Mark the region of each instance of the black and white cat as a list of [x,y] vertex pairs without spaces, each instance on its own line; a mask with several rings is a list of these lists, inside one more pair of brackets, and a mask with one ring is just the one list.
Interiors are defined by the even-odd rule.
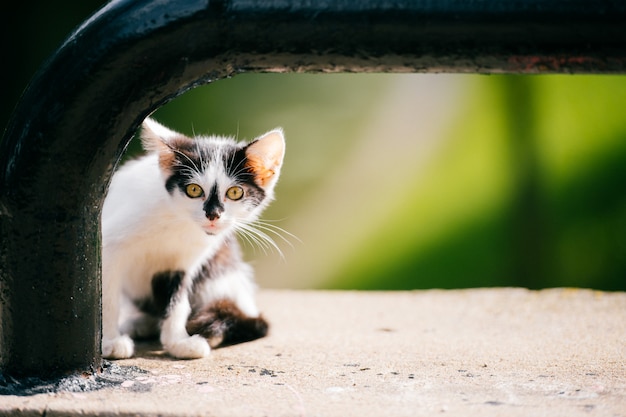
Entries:
[[159,335],[165,351],[175,358],[199,358],[208,355],[212,346],[242,342],[264,336],[269,326],[260,315],[254,297],[256,288],[251,267],[243,262],[236,236],[237,231],[247,236],[254,234],[267,239],[262,230],[255,230],[255,223],[262,211],[274,197],[274,188],[280,174],[285,148],[282,130],[273,130],[247,144],[237,142],[229,138],[200,136],[193,139],[171,130],[149,118],[142,125],[142,143],[147,154],[122,166],[114,175],[104,204],[102,217],[103,307],[103,330],[102,353],[105,358],[128,358],[134,354],[134,339]]

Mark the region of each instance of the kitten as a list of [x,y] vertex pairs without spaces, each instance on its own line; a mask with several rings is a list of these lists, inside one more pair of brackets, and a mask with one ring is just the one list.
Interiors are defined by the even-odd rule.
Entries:
[[[255,288],[251,266],[243,262],[235,234],[239,232],[248,237],[255,233],[260,239],[270,239],[260,230],[255,230],[254,225],[262,211],[273,198],[283,159],[285,146],[282,130],[276,128],[248,144],[238,143],[229,138],[211,136],[192,139],[173,131],[149,118],[142,125],[142,144],[147,154],[122,166],[114,175],[103,207],[102,224],[103,250],[103,330],[102,353],[105,358],[128,358],[134,354],[133,339],[159,336],[166,353],[177,358],[198,358],[206,356],[212,347],[255,339],[266,334],[268,325],[259,312],[254,299]],[[132,314],[125,312],[130,306]]]

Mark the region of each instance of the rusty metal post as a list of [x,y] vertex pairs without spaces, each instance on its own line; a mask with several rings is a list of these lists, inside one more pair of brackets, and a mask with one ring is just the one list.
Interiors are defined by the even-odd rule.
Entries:
[[478,2],[401,0],[392,2],[357,0],[307,2],[295,0],[255,1],[201,0],[179,1],[117,0],[106,5],[73,33],[39,71],[18,104],[0,145],[0,372],[14,376],[49,376],[96,369],[100,366],[100,216],[103,199],[114,167],[140,120],[164,103],[194,86],[246,71],[495,72],[535,73],[539,72],[626,73],[626,4],[619,2],[530,0],[525,2],[489,1]]

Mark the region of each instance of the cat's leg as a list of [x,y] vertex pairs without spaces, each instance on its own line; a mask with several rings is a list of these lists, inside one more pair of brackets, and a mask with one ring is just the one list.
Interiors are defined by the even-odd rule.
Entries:
[[118,279],[111,277],[109,273],[107,276],[103,270],[103,279],[102,316],[103,320],[102,327],[102,357],[109,359],[122,359],[131,357],[134,352],[134,344],[131,338],[127,335],[121,335],[118,325],[120,312],[121,290]]
[[186,296],[172,306],[167,317],[163,321],[161,325],[161,335],[160,339],[166,351],[171,355],[177,358],[184,359],[192,359],[206,357],[210,352],[210,348],[208,342],[202,337],[198,335],[189,336],[186,329],[186,325],[191,309]]
[[120,330],[122,334],[127,334],[133,339],[149,339],[158,338],[159,334],[160,318],[146,312],[140,311],[134,303],[127,299],[121,309],[122,313]]
[[[183,280],[183,273],[179,271],[173,272],[169,282],[170,285],[177,285],[175,289],[170,286],[169,289],[171,296],[161,326],[160,340],[165,350],[171,355],[177,358],[184,359],[192,359],[206,357],[210,352],[210,348],[207,340],[198,335],[191,336],[187,333],[186,324],[191,311],[186,284]],[[153,289],[161,287],[161,285],[155,285],[153,280]]]
[[159,334],[160,319],[148,314],[142,314],[138,316],[123,322],[121,329],[122,334],[127,334],[133,339],[139,340],[140,339],[151,339],[156,338]]

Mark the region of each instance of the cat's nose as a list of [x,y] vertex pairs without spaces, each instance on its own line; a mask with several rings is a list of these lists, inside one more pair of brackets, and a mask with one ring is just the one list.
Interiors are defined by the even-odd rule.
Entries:
[[207,218],[212,221],[216,220],[220,218],[221,214],[219,211],[210,211],[212,212],[207,212],[206,215]]

